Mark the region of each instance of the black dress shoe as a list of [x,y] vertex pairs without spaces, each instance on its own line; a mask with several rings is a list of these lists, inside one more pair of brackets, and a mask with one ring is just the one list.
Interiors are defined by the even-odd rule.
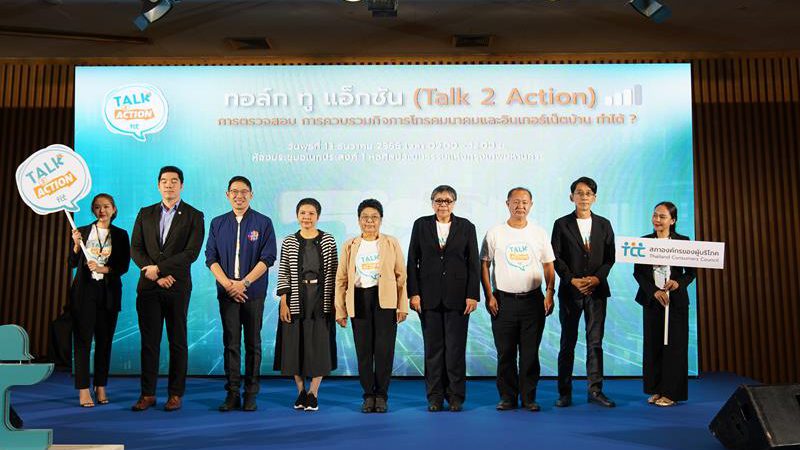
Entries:
[[450,412],[461,412],[463,409],[463,405],[462,401],[453,399],[450,403],[449,401],[449,408]]
[[388,409],[387,399],[381,397],[377,397],[376,399],[375,397],[375,406],[374,411],[377,413],[385,413],[389,410]]
[[240,408],[241,404],[241,398],[239,392],[233,392],[229,391],[223,403],[218,407],[219,411],[223,412],[227,412],[236,409]]
[[533,401],[523,405],[524,409],[527,409],[528,411],[535,412],[539,412],[541,409],[538,403],[534,401]]
[[496,409],[500,411],[513,410],[517,408],[517,404],[518,403],[507,400],[502,400],[496,405]]
[[376,401],[375,397],[368,397],[363,400],[361,411],[364,413],[371,413],[375,412],[375,405]]
[[248,412],[252,412],[257,410],[257,404],[256,399],[257,395],[254,393],[245,393],[244,398],[243,407],[242,405],[242,410]]
[[433,400],[428,402],[428,411],[431,412],[438,412],[443,410],[443,401],[439,400]]
[[604,395],[600,390],[595,392],[590,392],[588,396],[588,400],[590,403],[594,403],[608,408],[612,408],[616,406],[615,402],[610,399]]
[[570,395],[562,395],[556,400],[555,405],[557,407],[563,408],[564,407],[568,407],[572,405],[572,399]]

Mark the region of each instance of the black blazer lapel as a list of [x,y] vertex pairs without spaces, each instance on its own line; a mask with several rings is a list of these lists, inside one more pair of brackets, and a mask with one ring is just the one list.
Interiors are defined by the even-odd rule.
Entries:
[[436,222],[436,215],[431,215],[433,216],[428,216],[428,220],[426,220],[426,228],[427,238],[422,239],[422,245],[430,246],[437,252],[441,251],[438,241],[438,234]]
[[[605,232],[605,227],[601,228],[600,221],[592,213],[592,225],[590,233],[590,243],[591,249],[602,249],[604,244]],[[602,253],[598,251],[593,253],[599,254]]]
[[[460,234],[460,229],[463,225],[463,221],[458,217],[453,214],[451,216],[451,223],[450,230],[446,244],[444,249],[445,253],[449,249],[457,251],[459,247],[454,240],[459,238]],[[437,243],[438,241],[438,235],[437,237]]]
[[567,228],[573,236],[575,240],[578,244],[579,248],[585,250],[584,244],[579,228],[577,224],[577,218],[574,212],[573,214],[568,217],[567,222]]
[[170,243],[170,238],[176,235],[187,219],[183,217],[189,215],[187,214],[184,202],[181,202],[176,211],[165,239],[164,240],[163,248],[167,248]]
[[[152,249],[161,249],[162,247],[160,237],[160,225],[161,203],[157,203],[151,207],[149,214],[150,230],[146,230],[147,225],[143,223],[143,234],[146,241],[145,244],[145,248]],[[151,253],[151,258],[154,256]],[[147,241],[149,241],[149,246]]]

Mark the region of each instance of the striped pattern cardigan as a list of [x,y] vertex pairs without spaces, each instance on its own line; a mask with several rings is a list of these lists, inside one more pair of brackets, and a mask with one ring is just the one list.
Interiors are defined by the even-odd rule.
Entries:
[[[301,314],[300,295],[300,275],[302,262],[300,258],[300,242],[302,238],[298,232],[288,236],[282,241],[278,271],[277,292],[278,296],[287,295],[287,303],[292,316]],[[335,283],[338,261],[336,243],[332,235],[319,230],[319,235],[315,240],[321,249],[321,257],[323,277],[321,281],[323,296],[323,312],[327,314],[332,311]]]

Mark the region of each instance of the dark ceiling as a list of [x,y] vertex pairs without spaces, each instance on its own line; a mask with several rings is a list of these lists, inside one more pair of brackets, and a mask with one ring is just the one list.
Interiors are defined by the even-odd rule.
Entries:
[[[131,22],[140,12],[140,0],[1,0],[0,5],[0,57],[238,57],[476,55],[540,54],[544,53],[790,51],[800,50],[800,0],[663,0],[672,9],[672,17],[659,25],[637,14],[624,0],[506,0],[400,0],[396,18],[372,18],[364,1],[352,3],[341,0],[182,0],[163,18],[141,33]],[[452,42],[453,34],[490,34],[493,39],[489,47],[455,48]],[[243,37],[268,38],[271,49],[234,50],[225,39]]]

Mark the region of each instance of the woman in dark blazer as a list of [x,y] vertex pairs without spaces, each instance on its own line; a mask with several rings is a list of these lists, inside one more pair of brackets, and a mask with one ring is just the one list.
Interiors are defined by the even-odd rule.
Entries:
[[[697,276],[694,268],[675,266],[657,266],[637,264],[634,267],[634,276],[639,286],[635,301],[643,306],[643,376],[644,392],[649,395],[648,403],[664,407],[673,406],[679,401],[685,401],[688,397],[688,349],[689,327],[689,300],[687,287]],[[689,240],[689,237],[678,234],[674,229],[679,215],[676,206],[670,202],[661,202],[655,206],[652,218],[654,232],[642,237],[657,239],[670,239]],[[668,345],[664,345],[664,327],[666,305],[669,305]]]
[[[110,363],[111,347],[118,315],[121,308],[121,276],[128,271],[130,260],[130,245],[127,231],[110,224],[118,213],[113,198],[110,194],[99,194],[92,200],[92,211],[97,220],[72,232],[73,246],[69,256],[69,267],[77,269],[70,290],[70,306],[73,322],[75,388],[79,390],[79,404],[83,407],[91,407],[95,405],[89,390],[89,361],[92,339],[95,340],[94,375],[94,387],[97,403],[102,404],[108,403],[106,387]],[[89,255],[88,259],[79,246],[83,240]]]
[[431,203],[434,215],[421,217],[413,224],[408,253],[407,270],[408,276],[407,287],[411,306],[420,316],[424,342],[426,387],[429,411],[434,412],[443,410],[443,401],[447,399],[450,411],[457,412],[462,410],[465,398],[466,364],[465,359],[469,314],[475,310],[479,297],[481,267],[478,253],[476,228],[469,220],[456,216],[452,213],[457,199],[456,191],[450,186],[442,185],[435,188],[431,195]]

